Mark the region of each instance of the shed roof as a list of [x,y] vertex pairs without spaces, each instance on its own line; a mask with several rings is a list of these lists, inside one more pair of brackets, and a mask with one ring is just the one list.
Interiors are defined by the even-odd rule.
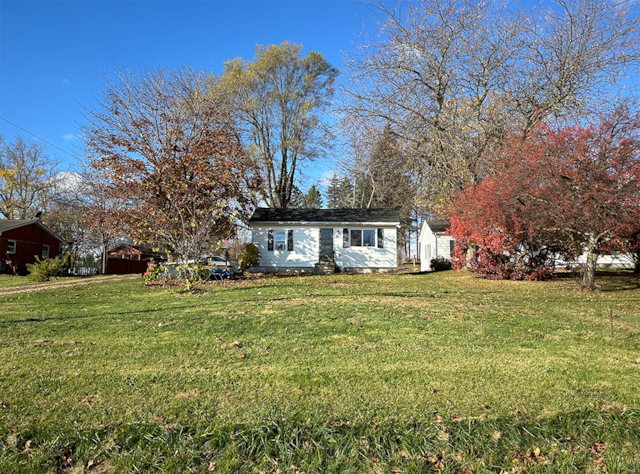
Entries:
[[391,208],[361,209],[289,209],[257,208],[248,223],[269,222],[289,222],[312,223],[322,222],[345,223],[378,223],[399,224],[400,220],[395,209]]
[[434,233],[438,232],[439,233],[443,233],[449,228],[451,224],[450,221],[446,220],[427,220],[426,222],[429,227]]

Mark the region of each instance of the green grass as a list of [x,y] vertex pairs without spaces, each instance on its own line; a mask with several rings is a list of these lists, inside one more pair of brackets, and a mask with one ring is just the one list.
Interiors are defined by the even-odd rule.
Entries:
[[[637,281],[604,276],[596,293],[581,292],[574,280],[561,279],[550,282],[491,282],[449,272],[432,274],[315,276],[254,279],[185,292],[174,288],[145,288],[137,279],[0,298],[0,472],[129,471],[205,472],[215,464],[216,471],[282,472],[465,472],[596,472],[605,465],[608,472],[640,472],[640,286]],[[609,337],[609,308],[614,311],[615,336]]]
[[1,288],[26,285],[36,283],[25,276],[13,276],[4,274],[0,274],[0,288]]
[[[38,282],[31,279],[27,276],[15,276],[3,274],[0,274],[0,290],[9,288],[27,285],[41,284],[44,282]],[[74,280],[84,279],[93,277],[83,277],[66,276],[58,278],[54,278],[48,282],[43,283],[66,282],[70,282]]]

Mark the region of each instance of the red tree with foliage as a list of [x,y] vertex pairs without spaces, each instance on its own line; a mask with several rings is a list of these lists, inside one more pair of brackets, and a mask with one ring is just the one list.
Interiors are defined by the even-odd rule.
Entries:
[[465,250],[471,248],[478,250],[471,262],[472,269],[494,278],[541,278],[549,275],[553,267],[552,253],[558,252],[570,257],[580,255],[585,248],[588,256],[581,285],[588,289],[595,289],[595,272],[598,256],[616,246],[620,248],[632,238],[640,227],[640,116],[630,102],[624,102],[611,111],[597,115],[590,125],[541,125],[526,139],[515,133],[502,147],[488,152],[485,157],[490,166],[490,173],[482,182],[467,188],[455,199],[450,208],[452,219],[451,231],[458,241],[454,264],[459,267],[465,264]]
[[86,112],[87,123],[83,130],[89,154],[89,165],[108,182],[114,198],[125,204],[114,212],[113,222],[122,222],[121,233],[135,240],[162,246],[180,260],[202,257],[222,240],[235,235],[237,219],[247,219],[253,207],[253,197],[260,183],[254,164],[245,154],[232,118],[232,108],[221,94],[217,94],[216,80],[203,73],[184,68],[178,70],[146,69],[140,72],[119,71],[115,81],[105,74],[105,89],[98,99],[98,108]]

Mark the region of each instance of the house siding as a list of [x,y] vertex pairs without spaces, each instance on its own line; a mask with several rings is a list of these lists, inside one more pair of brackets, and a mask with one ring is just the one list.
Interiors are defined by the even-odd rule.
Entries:
[[[361,269],[397,269],[397,227],[348,226],[342,228],[334,229],[334,247],[336,266],[347,271]],[[384,229],[384,248],[377,248],[377,231],[376,234],[376,247],[353,247],[343,248],[343,229],[345,228],[366,230],[364,229],[375,230],[379,228]]]
[[[342,270],[355,271],[370,269],[375,270],[397,269],[397,230],[395,226],[336,225],[322,226],[313,225],[303,226],[276,226],[256,225],[252,226],[252,242],[259,249],[261,256],[258,266],[252,270],[257,271],[287,271],[310,272],[320,258],[320,229],[333,229],[333,246],[336,266]],[[384,247],[355,247],[343,248],[343,228],[354,229],[384,229]],[[268,251],[268,231],[279,232],[293,231],[293,251],[279,250]]]
[[[304,271],[305,269],[309,271],[313,269],[314,264],[318,262],[319,258],[319,227],[293,226],[254,226],[252,229],[252,242],[257,247],[260,252],[261,256],[258,267],[262,270],[267,271],[277,271],[290,269]],[[289,230],[293,230],[293,251],[283,250],[268,251],[268,235],[270,229],[274,232],[274,240],[276,232],[285,232]]]
[[419,240],[420,247],[421,271],[431,271],[431,259],[441,257],[447,260],[451,260],[450,242],[454,239],[450,236],[440,233],[434,233],[425,221]]
[[[0,237],[0,258],[2,261],[9,260],[16,266],[19,274],[27,274],[27,264],[32,264],[36,262],[35,256],[42,258],[43,245],[49,245],[49,257],[53,258],[59,255],[61,250],[59,241],[36,223],[32,223],[14,229],[3,231]],[[16,254],[7,254],[8,240],[16,240]]]

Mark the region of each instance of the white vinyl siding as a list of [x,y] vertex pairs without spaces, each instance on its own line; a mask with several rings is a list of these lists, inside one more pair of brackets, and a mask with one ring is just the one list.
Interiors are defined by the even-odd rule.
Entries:
[[421,252],[421,271],[430,271],[431,269],[430,260],[439,257],[441,257],[447,260],[451,260],[451,242],[455,240],[450,236],[440,233],[435,234],[425,222],[423,225],[419,239]]
[[[320,252],[320,229],[332,228],[327,225],[289,226],[285,227],[258,225],[253,225],[252,230],[252,241],[259,249],[261,256],[258,267],[273,268],[311,268],[319,262]],[[360,246],[344,248],[344,229],[342,225],[336,225],[333,229],[333,247],[336,266],[340,268],[397,268],[396,241],[397,230],[395,226],[383,227],[355,227],[347,228],[347,232],[354,230],[359,231],[362,240],[362,231],[371,231],[374,236],[373,246]],[[277,233],[285,233],[289,230],[293,230],[293,251],[281,250],[276,250]],[[377,248],[377,232],[379,228],[383,229],[383,248]],[[273,232],[274,242],[274,251],[268,251],[268,235],[269,231]]]
[[[358,228],[353,227],[346,229],[340,228],[335,230],[334,235],[334,245],[336,265],[341,268],[357,268],[361,269],[372,268],[397,268],[397,229],[395,226],[385,227],[364,227]],[[345,249],[343,245],[343,232],[346,230],[350,232],[351,240],[351,246]],[[382,229],[383,235],[383,247],[379,249],[377,238],[378,229]],[[360,238],[360,245],[354,245],[354,231]]]

